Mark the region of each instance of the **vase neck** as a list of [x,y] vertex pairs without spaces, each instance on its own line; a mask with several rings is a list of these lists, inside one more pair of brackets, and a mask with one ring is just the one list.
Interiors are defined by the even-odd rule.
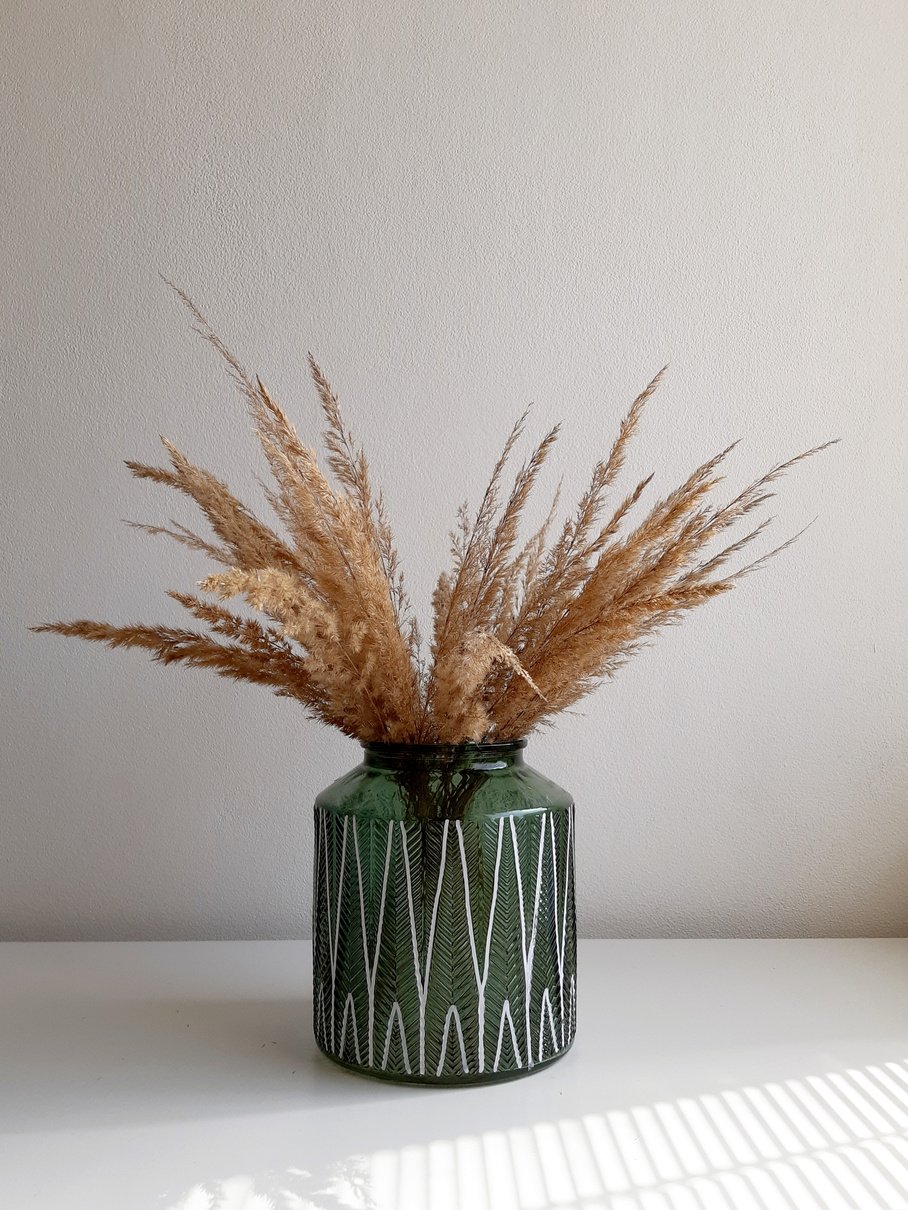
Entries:
[[364,765],[371,768],[392,769],[410,768],[448,770],[460,769],[493,770],[524,765],[523,751],[526,746],[525,738],[497,743],[438,744],[364,743]]

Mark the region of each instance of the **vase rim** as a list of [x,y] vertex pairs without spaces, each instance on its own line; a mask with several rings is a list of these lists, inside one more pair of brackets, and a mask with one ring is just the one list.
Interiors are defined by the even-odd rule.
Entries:
[[490,755],[503,754],[524,749],[527,745],[527,739],[522,737],[503,741],[466,741],[459,743],[416,743],[404,742],[360,741],[362,747],[365,751],[388,756],[411,754],[428,756],[435,755],[448,755],[481,753]]
[[364,765],[389,769],[447,769],[451,770],[469,768],[476,770],[494,771],[522,764],[526,738],[485,743],[473,742],[453,744],[370,742],[362,742]]

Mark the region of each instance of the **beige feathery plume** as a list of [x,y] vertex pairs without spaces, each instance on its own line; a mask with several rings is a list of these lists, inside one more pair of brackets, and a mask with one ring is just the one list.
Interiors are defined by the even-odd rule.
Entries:
[[127,520],[123,522],[130,527],[151,536],[163,535],[198,552],[205,554],[216,562],[229,566],[234,562],[235,554],[225,548],[206,541],[189,529],[171,519],[169,527],[155,525]]
[[195,631],[159,626],[124,625],[120,626],[86,620],[43,624],[31,628],[34,633],[50,633],[103,643],[112,648],[139,648],[151,652],[154,659],[162,664],[183,663],[191,667],[209,669],[224,677],[269,685],[280,696],[294,697],[308,706],[312,704],[305,688],[305,676],[298,661],[290,654],[277,650],[271,652],[251,651],[237,643],[220,643]]
[[292,654],[292,647],[281,632],[271,627],[264,626],[255,619],[240,616],[215,603],[204,600],[196,595],[170,590],[167,594],[200,620],[206,622],[213,632],[242,642],[252,649],[271,654],[279,651],[288,654]]
[[435,611],[432,652],[436,661],[444,657],[446,644],[459,642],[468,627],[464,622],[468,600],[475,599],[484,573],[484,557],[490,547],[492,527],[498,506],[502,476],[513,449],[524,430],[529,413],[527,409],[518,419],[512,428],[493,470],[474,522],[470,526],[465,505],[458,510],[458,528],[452,536],[453,574],[442,573],[436,593],[437,607]]
[[[642,500],[652,475],[610,502],[646,404],[663,377],[662,370],[634,400],[606,457],[599,461],[573,512],[556,528],[558,493],[541,527],[523,541],[520,530],[526,507],[559,433],[557,424],[547,433],[506,488],[504,476],[527,423],[524,412],[509,434],[474,517],[462,505],[451,538],[451,568],[441,571],[432,599],[433,621],[429,668],[424,667],[418,635],[382,495],[373,485],[368,460],[344,422],[337,396],[311,354],[308,363],[325,422],[326,469],[258,377],[248,373],[188,296],[174,286],[199,335],[216,351],[244,400],[273,480],[265,493],[279,523],[278,530],[260,520],[223,482],[165,441],[169,467],[127,462],[134,476],[173,489],[196,503],[212,529],[211,541],[176,520],[166,525],[127,523],[149,534],[166,536],[222,566],[200,584],[216,601],[173,590],[170,595],[210,633],[160,626],[119,626],[86,620],[52,623],[34,629],[148,652],[159,662],[207,668],[222,676],[259,683],[300,702],[310,714],[364,742],[460,743],[525,736],[609,678],[660,629],[736,585],[795,539],[733,570],[732,562],[764,533],[769,521],[758,523],[716,550],[715,541],[771,499],[776,481],[800,462],[829,447],[829,442],[776,465],[725,504],[713,503],[730,445],[643,512]],[[220,603],[239,596],[265,619],[242,616]]]
[[[663,499],[627,538],[606,545],[585,581],[547,625],[549,610],[543,609],[535,643],[519,651],[522,660],[544,695],[547,703],[544,707],[518,681],[492,703],[491,712],[497,734],[522,734],[584,696],[662,625],[677,621],[685,611],[732,587],[735,576],[712,582],[708,577],[763,531],[761,526],[702,564],[698,557],[713,535],[728,526],[723,523],[731,511],[742,517],[762,502],[763,488],[790,467],[826,447],[818,447],[774,468],[726,506],[712,511],[702,504],[720,481],[715,472],[733,448],[732,444],[696,469],[683,484]],[[766,555],[758,564],[787,548],[789,542]],[[704,591],[682,595],[680,589],[699,587]],[[676,588],[673,607],[665,609]]]
[[272,530],[257,519],[214,475],[194,465],[167,440],[161,439],[171,458],[172,470],[130,461],[125,463],[135,477],[171,487],[193,499],[205,515],[218,538],[233,553],[234,559],[258,566],[267,566],[274,563],[293,566],[296,561],[291,551]]
[[490,721],[482,690],[496,666],[502,666],[526,684],[538,695],[539,691],[514,652],[491,633],[474,630],[465,635],[456,649],[449,654],[442,665],[436,667],[434,700],[438,729],[437,742],[450,743],[481,740],[490,730]]
[[555,425],[537,446],[526,465],[518,472],[511,494],[491,535],[484,557],[484,563],[477,588],[467,608],[468,615],[474,627],[479,628],[489,624],[499,614],[502,602],[509,594],[514,569],[508,564],[518,539],[520,522],[532,489],[559,435],[561,425]]
[[636,432],[646,404],[663,380],[668,367],[663,367],[635,399],[620,425],[618,434],[606,459],[595,465],[589,487],[579,501],[574,517],[565,522],[561,535],[533,582],[528,585],[523,606],[507,639],[519,650],[538,644],[589,575],[592,562],[617,532],[625,515],[634,506],[651,479],[651,474],[627,497],[603,527],[600,522],[608,494],[624,466],[628,448]]
[[364,739],[386,739],[387,725],[382,703],[373,696],[368,657],[359,640],[366,636],[359,631],[346,641],[332,611],[291,574],[273,568],[248,571],[237,569],[211,575],[201,582],[201,589],[225,600],[242,594],[253,607],[281,620],[284,634],[305,649],[307,674],[323,696],[333,716],[341,718]]

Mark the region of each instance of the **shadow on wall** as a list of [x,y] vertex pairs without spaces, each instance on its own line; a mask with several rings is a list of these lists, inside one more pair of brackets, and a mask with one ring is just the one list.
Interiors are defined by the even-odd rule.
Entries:
[[579,1119],[564,1119],[349,1157],[320,1173],[291,1168],[280,1172],[237,1174],[215,1181],[202,1181],[167,1203],[168,1210],[594,1210],[904,1210],[908,1205],[908,1059],[586,1115]]

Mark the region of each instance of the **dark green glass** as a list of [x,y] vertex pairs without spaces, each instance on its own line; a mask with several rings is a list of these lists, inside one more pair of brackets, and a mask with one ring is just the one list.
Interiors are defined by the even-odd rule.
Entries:
[[321,1050],[336,1062],[377,1077],[410,1082],[452,1084],[489,1081],[525,1074],[559,1058],[572,1044],[576,1026],[576,933],[574,895],[574,810],[570,795],[523,762],[524,740],[505,743],[454,745],[364,745],[364,761],[318,796],[315,806],[315,860],[313,902],[313,988],[315,1037]]

